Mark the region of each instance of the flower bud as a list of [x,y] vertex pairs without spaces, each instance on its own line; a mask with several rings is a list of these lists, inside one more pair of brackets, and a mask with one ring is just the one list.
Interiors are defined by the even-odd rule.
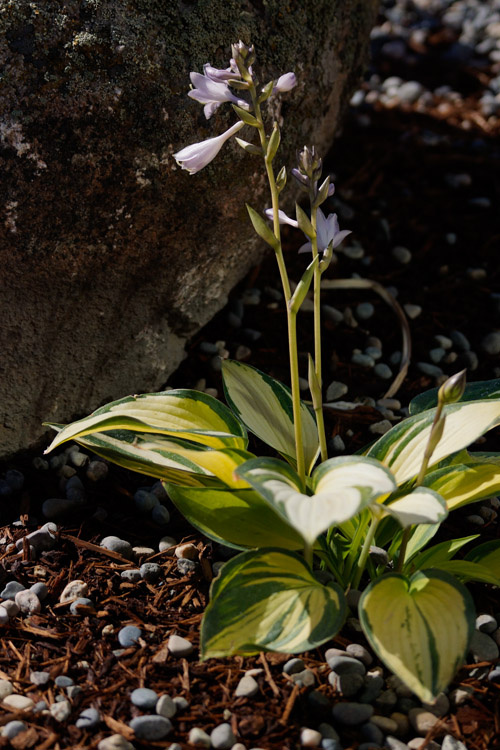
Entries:
[[320,178],[322,170],[322,160],[318,155],[314,146],[310,150],[306,145],[298,155],[298,167],[300,172],[305,175],[314,182]]
[[454,403],[460,400],[464,392],[466,384],[466,368],[447,379],[440,387],[438,393],[438,401],[444,405]]

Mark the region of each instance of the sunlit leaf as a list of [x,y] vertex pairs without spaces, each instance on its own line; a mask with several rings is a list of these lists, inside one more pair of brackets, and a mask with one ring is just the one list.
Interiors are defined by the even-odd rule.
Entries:
[[[480,400],[495,399],[500,398],[500,379],[493,379],[495,380],[481,381],[471,383],[466,385],[464,392],[459,402],[468,402]],[[418,395],[410,402],[409,409],[410,415],[414,415],[433,408],[437,405],[437,400],[438,388],[434,388]]]
[[[257,369],[237,361],[223,360],[222,367],[225,394],[229,406],[250,431],[296,465],[296,456],[292,399],[290,389]],[[315,418],[307,406],[301,401],[301,420],[306,467],[309,473],[317,459],[319,448],[319,440]]]
[[449,573],[433,570],[418,572],[409,578],[396,574],[388,574],[369,585],[361,597],[359,608],[360,621],[366,636],[374,650],[387,667],[392,670],[423,702],[431,702],[449,683],[464,659],[474,630],[475,620],[474,604],[468,590]]
[[210,603],[205,612],[201,634],[202,659],[215,658],[237,654],[254,654],[260,651],[270,650],[285,653],[298,653],[315,648],[333,637],[341,627],[347,611],[343,592],[335,585],[324,586],[316,581],[305,562],[297,555],[277,549],[264,549],[239,555],[228,562],[212,585]]

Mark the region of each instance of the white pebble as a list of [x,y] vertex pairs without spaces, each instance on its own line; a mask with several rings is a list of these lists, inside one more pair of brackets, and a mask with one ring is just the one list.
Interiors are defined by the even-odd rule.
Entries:
[[86,598],[88,593],[88,587],[86,583],[81,580],[77,579],[68,583],[63,590],[59,598],[59,603],[67,603],[77,598]]
[[242,677],[237,686],[235,692],[235,697],[251,697],[257,693],[259,689],[258,683],[256,681],[251,675],[246,675]]
[[194,648],[193,644],[188,640],[177,635],[171,635],[168,640],[167,646],[170,653],[174,656],[185,656],[190,654],[193,652]]
[[422,307],[418,305],[408,303],[404,305],[404,309],[408,317],[413,320],[417,318],[422,312]]
[[30,698],[26,696],[18,694],[13,693],[6,695],[3,699],[3,703],[14,709],[23,710],[27,710],[31,709],[34,705],[34,701]]
[[300,742],[303,747],[320,747],[322,740],[322,736],[319,731],[307,728],[302,728],[300,735]]
[[159,543],[159,552],[163,552],[173,547],[177,544],[177,541],[173,538],[169,536],[166,536],[162,537]]
[[67,720],[71,713],[71,705],[68,701],[64,700],[52,704],[50,707],[50,713],[55,720],[59,722],[63,722]]
[[199,555],[198,550],[194,544],[190,543],[180,545],[175,548],[175,556],[180,559],[197,560]]
[[13,692],[13,688],[12,683],[8,680],[4,679],[0,679],[0,701],[4,701],[5,697],[11,695]]
[[377,422],[370,425],[369,430],[372,434],[383,435],[391,429],[392,425],[390,421],[386,419]]
[[328,387],[326,393],[326,401],[333,401],[340,398],[345,395],[348,391],[348,386],[342,382],[336,381],[332,381]]
[[17,592],[15,598],[15,602],[23,614],[35,614],[41,612],[41,602],[36,594],[29,590]]

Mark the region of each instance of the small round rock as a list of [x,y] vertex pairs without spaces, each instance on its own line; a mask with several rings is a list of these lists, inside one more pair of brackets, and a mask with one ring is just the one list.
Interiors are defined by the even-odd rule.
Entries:
[[55,684],[57,687],[64,688],[71,686],[75,683],[74,682],[72,678],[66,675],[58,675],[55,679]]
[[162,552],[169,550],[177,544],[177,542],[173,537],[167,536],[163,536],[165,537],[162,537],[159,543],[159,551]]
[[26,696],[18,694],[12,693],[7,695],[3,698],[3,702],[8,706],[14,709],[21,710],[27,710],[31,709],[34,705],[34,701],[30,698]]
[[177,706],[173,699],[167,694],[163,694],[158,700],[155,707],[155,710],[157,714],[166,718],[170,719],[176,714],[177,710]]
[[1,733],[2,737],[4,737],[10,740],[17,736],[19,733],[28,729],[27,725],[23,721],[15,720],[9,722],[3,726]]
[[476,629],[482,632],[489,634],[493,633],[498,627],[497,620],[492,616],[488,614],[480,614],[476,619],[475,625]]
[[134,731],[138,738],[151,741],[163,739],[172,731],[172,723],[165,717],[157,715],[145,715],[136,717],[130,721],[129,725]]
[[105,738],[99,742],[97,746],[98,750],[135,750],[134,745],[127,740],[120,734],[115,734]]
[[319,731],[308,728],[302,728],[300,735],[300,742],[301,746],[306,747],[320,747],[323,737]]
[[346,649],[347,654],[361,661],[365,666],[369,667],[373,661],[373,657],[370,653],[362,644],[352,643],[347,646]]
[[224,723],[215,727],[212,731],[210,735],[211,746],[217,750],[230,750],[236,742],[235,736],[229,723]]
[[83,710],[80,714],[76,722],[76,727],[80,729],[87,730],[95,729],[100,722],[100,714],[98,710],[92,707]]
[[151,583],[157,582],[161,574],[161,567],[157,563],[147,562],[142,564],[140,568],[140,574],[141,578]]
[[171,635],[168,640],[167,646],[169,651],[172,656],[182,657],[186,656],[190,654],[194,651],[194,647],[192,643],[188,640],[180,636],[176,635]]
[[249,675],[244,675],[240,680],[236,688],[235,693],[235,697],[243,697],[247,698],[252,697],[258,692],[259,688],[258,684],[254,678]]
[[131,625],[127,625],[120,629],[118,633],[118,640],[121,646],[125,648],[130,647],[136,645],[138,641],[142,634],[141,629],[136,626]]
[[130,699],[133,704],[142,710],[146,711],[155,709],[158,701],[158,695],[154,690],[146,688],[138,688],[133,690],[130,696]]
[[193,727],[190,731],[188,737],[188,744],[196,746],[209,748],[211,744],[211,740],[209,735],[205,731],[198,727]]
[[71,704],[67,700],[64,700],[53,703],[50,707],[50,713],[55,720],[59,722],[63,722],[67,720],[71,713]]
[[283,666],[283,672],[290,675],[294,673],[301,672],[306,668],[304,661],[300,658],[292,658],[286,662]]
[[13,687],[12,683],[8,680],[4,679],[0,679],[0,701],[3,701],[5,698],[13,693]]
[[31,671],[30,674],[30,682],[37,686],[46,685],[50,678],[50,674],[45,671]]
[[17,581],[9,581],[0,593],[0,597],[3,599],[14,600],[17,593],[25,590],[25,586]]
[[115,536],[111,535],[106,537],[101,541],[100,546],[111,551],[113,551],[121,555],[127,559],[132,559],[133,555],[132,547],[130,543]]
[[139,569],[131,569],[122,571],[120,575],[122,579],[128,582],[133,583],[140,581],[142,577]]
[[59,603],[67,603],[73,600],[81,597],[85,597],[88,593],[88,587],[86,583],[81,580],[77,579],[68,583],[63,590],[59,598]]
[[332,713],[335,720],[342,724],[349,726],[355,726],[364,723],[370,719],[374,712],[374,710],[372,706],[368,704],[352,702],[342,702],[334,705]]
[[85,615],[89,613],[88,610],[91,609],[95,612],[93,602],[89,598],[83,597],[79,597],[72,602],[70,606],[70,610],[71,614],[75,615],[79,615],[81,614]]

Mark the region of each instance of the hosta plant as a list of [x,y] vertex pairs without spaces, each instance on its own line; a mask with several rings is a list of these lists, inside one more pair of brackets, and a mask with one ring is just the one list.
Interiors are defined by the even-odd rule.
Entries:
[[[263,162],[270,188],[271,208],[261,214],[249,205],[249,217],[257,233],[275,251],[285,299],[289,338],[290,388],[245,363],[224,360],[222,371],[227,406],[205,393],[184,389],[132,396],[108,404],[71,425],[52,425],[58,432],[48,451],[71,439],[112,462],[162,480],[173,503],[196,528],[212,539],[239,550],[213,582],[201,633],[201,653],[203,659],[270,650],[296,654],[328,642],[341,628],[347,612],[346,591],[362,587],[358,616],[364,633],[379,658],[424,701],[431,701],[449,682],[465,656],[474,626],[474,605],[465,583],[471,579],[500,586],[500,542],[488,542],[456,558],[478,535],[432,544],[432,539],[450,512],[500,491],[500,455],[467,452],[467,447],[500,422],[500,380],[465,386],[464,372],[411,402],[409,415],[359,455],[328,458],[322,404],[320,282],[346,232],[339,229],[336,215],[325,216],[320,207],[335,190],[327,177],[320,185],[321,161],[313,149],[303,148],[292,174],[309,199],[309,212],[296,206],[296,219],[290,219],[278,206],[286,181],[286,168],[273,166],[281,143],[277,121],[268,130],[261,106],[293,88],[297,81],[291,72],[260,86],[254,71],[255,51],[239,42],[226,71],[206,65],[203,74],[192,73],[191,97],[203,103],[207,119],[224,101],[231,104],[238,120],[223,134],[177,152],[177,162],[193,174],[206,166],[230,137],[246,127],[250,140],[235,139],[240,147]],[[309,359],[310,404],[300,400],[296,326],[298,310],[311,288],[314,307],[314,351]],[[307,236],[302,249],[312,257],[294,290],[288,276],[281,244],[280,223],[292,224]],[[248,451],[247,430],[273,449],[276,457],[259,457]],[[374,546],[385,550],[384,556],[369,555]]]

